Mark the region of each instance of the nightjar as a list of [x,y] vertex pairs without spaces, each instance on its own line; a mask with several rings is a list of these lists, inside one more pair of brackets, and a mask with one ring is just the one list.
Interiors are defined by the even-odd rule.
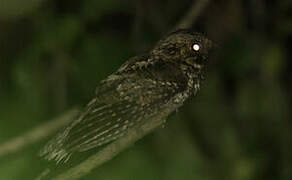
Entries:
[[169,34],[161,40],[146,54],[131,58],[122,65],[117,71],[110,75],[104,80],[98,86],[94,97],[87,105],[76,120],[71,123],[45,146],[40,154],[49,160],[54,160],[58,162],[66,162],[74,152],[83,152],[109,143],[121,137],[127,133],[129,129],[134,128],[145,123],[152,117],[159,115],[163,110],[168,109],[168,113],[160,121],[164,121],[169,113],[178,109],[189,96],[197,93],[200,87],[200,83],[202,79],[202,71],[206,63],[209,53],[212,48],[212,42],[201,34],[185,29],[181,29]]

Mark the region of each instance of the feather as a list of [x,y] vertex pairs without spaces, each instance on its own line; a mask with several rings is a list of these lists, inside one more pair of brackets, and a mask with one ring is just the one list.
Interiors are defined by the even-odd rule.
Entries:
[[144,70],[134,72],[139,74],[128,73],[127,75],[112,78],[114,74],[100,84],[96,91],[96,96],[85,108],[83,112],[78,119],[72,122],[64,131],[60,133],[52,140],[47,144],[40,154],[49,160],[55,159],[58,163],[67,161],[74,152],[82,152],[111,142],[127,133],[128,129],[146,122],[150,118],[158,114],[161,109],[164,108],[168,101],[180,90],[176,83],[162,81],[151,78],[151,74],[150,74]]

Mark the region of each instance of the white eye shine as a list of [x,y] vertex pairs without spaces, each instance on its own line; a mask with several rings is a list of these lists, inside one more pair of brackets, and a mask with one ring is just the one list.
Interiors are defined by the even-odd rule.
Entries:
[[200,45],[195,43],[192,47],[193,50],[195,51],[199,51],[200,49]]

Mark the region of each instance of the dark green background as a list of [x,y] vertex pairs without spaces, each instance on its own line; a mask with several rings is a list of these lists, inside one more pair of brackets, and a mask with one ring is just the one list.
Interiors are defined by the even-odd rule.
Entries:
[[[290,45],[292,32],[292,0],[277,0],[210,0],[211,2],[194,24],[193,29],[204,33],[220,45],[216,55],[211,58],[206,79],[198,96],[187,101],[184,106],[171,116],[164,128],[160,128],[117,157],[83,179],[118,180],[174,180],[185,179],[208,180],[292,180],[292,121],[291,117],[292,97],[291,63],[292,49]],[[189,0],[123,0],[0,0],[0,142],[4,142],[28,131],[42,123],[48,121],[74,106],[86,104],[94,94],[95,88],[98,82],[114,71],[130,57],[147,51],[163,35],[175,26],[186,13],[193,2]],[[47,163],[37,157],[37,153],[48,139],[26,148],[20,152],[0,159],[0,179],[7,180],[32,179],[44,169]]]

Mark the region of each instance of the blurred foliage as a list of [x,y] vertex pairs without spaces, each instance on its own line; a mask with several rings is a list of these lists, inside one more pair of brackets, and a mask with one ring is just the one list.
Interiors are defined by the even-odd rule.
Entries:
[[[211,2],[195,24],[193,28],[206,34],[220,45],[220,49],[211,59],[205,81],[198,96],[190,100],[176,113],[171,116],[166,126],[140,141],[133,147],[83,179],[121,180],[137,179],[170,180],[184,179],[215,180],[219,179],[256,180],[264,179],[281,180],[292,180],[292,125],[291,116],[292,98],[291,94],[292,86],[291,40],[292,32],[292,2],[288,0],[277,1],[273,0],[224,1],[220,0]],[[13,0],[0,0],[0,142],[6,141],[27,131],[41,123],[47,121],[73,106],[86,104],[90,99],[98,82],[114,71],[126,60],[130,57],[146,51],[164,34],[171,29],[187,11],[193,1],[189,0],[162,0],[158,1],[102,0],[75,1],[63,0],[31,0],[27,1]],[[47,163],[37,158],[37,152],[47,140],[0,160],[0,179],[11,180],[32,179],[46,167]]]

